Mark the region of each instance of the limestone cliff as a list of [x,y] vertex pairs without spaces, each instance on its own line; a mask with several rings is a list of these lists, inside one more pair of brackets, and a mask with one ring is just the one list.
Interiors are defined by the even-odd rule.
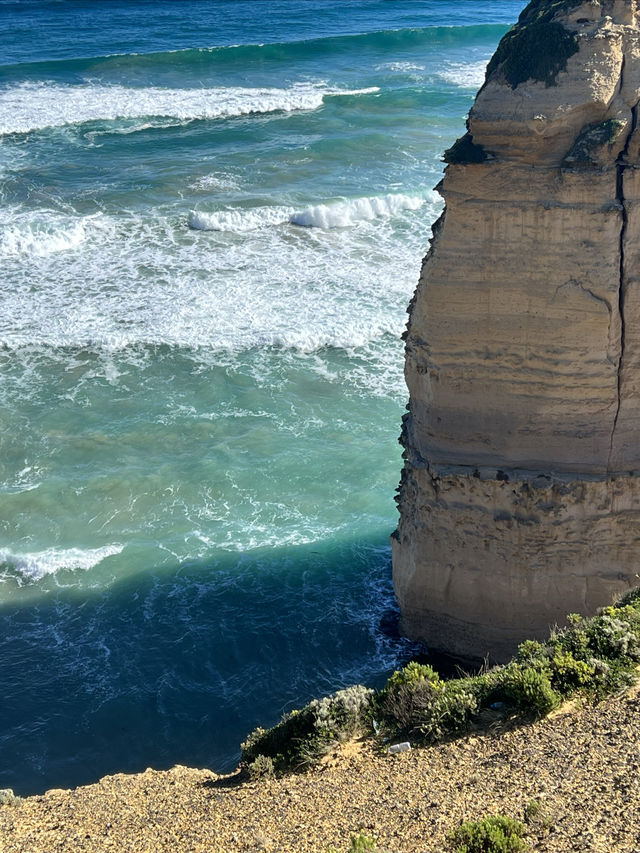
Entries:
[[403,428],[405,464],[399,494],[400,523],[392,539],[395,585],[405,632],[435,647],[466,655],[504,657],[526,636],[542,635],[569,610],[588,614],[637,581],[640,570],[640,131],[636,126],[640,87],[640,3],[636,0],[532,0],[498,48],[468,119],[468,132],[444,156],[449,164],[438,188],[446,201],[409,310],[405,374],[411,397]]

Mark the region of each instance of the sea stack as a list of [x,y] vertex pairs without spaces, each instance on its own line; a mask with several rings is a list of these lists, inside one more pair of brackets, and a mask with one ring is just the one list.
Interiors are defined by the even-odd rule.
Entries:
[[533,0],[498,46],[467,122],[468,131],[444,154],[448,167],[438,188],[445,201],[409,312],[405,369],[410,398],[402,435],[405,462],[398,499],[401,520],[392,538],[394,582],[405,633],[431,647],[467,657],[504,659],[527,637],[544,636],[570,612],[590,614],[639,581],[640,567],[640,129],[636,128],[640,86],[640,9],[637,0]]

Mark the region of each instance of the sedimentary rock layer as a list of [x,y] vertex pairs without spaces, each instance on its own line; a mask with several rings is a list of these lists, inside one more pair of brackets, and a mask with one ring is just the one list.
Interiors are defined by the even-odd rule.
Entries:
[[498,48],[468,120],[468,133],[447,152],[448,167],[438,188],[446,201],[409,312],[405,374],[411,397],[403,428],[405,464],[399,495],[400,523],[392,539],[395,585],[406,633],[433,646],[466,655],[505,657],[524,636],[543,634],[569,610],[589,613],[635,582],[640,565],[640,129],[636,127],[640,87],[640,11],[637,0],[533,0]]

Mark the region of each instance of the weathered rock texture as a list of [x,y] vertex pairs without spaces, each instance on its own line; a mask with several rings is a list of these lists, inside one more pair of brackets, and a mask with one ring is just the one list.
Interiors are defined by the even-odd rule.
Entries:
[[445,202],[411,307],[406,342],[406,378],[411,397],[403,428],[405,463],[399,495],[400,525],[392,538],[395,586],[406,634],[461,655],[506,657],[525,636],[543,635],[570,610],[588,614],[637,581],[640,564],[640,128],[636,128],[640,86],[640,2],[636,0],[533,0],[498,47],[468,120],[468,133],[444,155],[449,164],[439,189]]

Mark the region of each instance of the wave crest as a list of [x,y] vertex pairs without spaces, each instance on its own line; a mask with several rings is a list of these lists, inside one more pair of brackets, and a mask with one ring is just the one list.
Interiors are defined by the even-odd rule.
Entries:
[[404,210],[416,210],[424,204],[424,198],[400,194],[389,194],[379,197],[368,197],[327,204],[314,205],[292,215],[290,219],[291,224],[307,227],[316,227],[326,229],[353,225],[360,221],[368,221],[381,217],[391,217]]
[[[0,135],[26,133],[47,128],[60,127],[94,121],[115,121],[154,117],[169,118],[182,122],[206,119],[221,119],[256,114],[318,109],[323,103],[325,97],[368,94],[380,91],[375,87],[356,90],[345,90],[327,87],[321,84],[295,84],[286,89],[229,87],[178,89],[154,87],[135,88],[118,85],[64,85],[40,82],[20,84],[0,92]],[[144,124],[131,130],[146,129],[152,125]]]
[[415,210],[421,207],[425,202],[424,198],[402,194],[388,194],[384,196],[351,199],[325,204],[312,205],[299,211],[289,207],[262,207],[244,210],[232,209],[209,213],[201,211],[190,211],[188,222],[190,228],[197,230],[207,230],[240,233],[267,227],[285,224],[326,229],[352,226],[361,221],[368,221],[382,217],[391,217],[404,210]]
[[16,571],[25,578],[31,580],[37,580],[61,570],[89,570],[98,564],[107,557],[119,554],[125,546],[118,544],[114,544],[99,548],[91,549],[81,549],[77,548],[65,549],[50,548],[39,552],[23,553],[15,553],[6,548],[0,548],[0,565],[4,564]]
[[43,258],[61,252],[76,249],[84,243],[88,236],[87,226],[90,220],[94,222],[100,217],[95,215],[80,218],[62,216],[49,211],[39,211],[37,215],[19,216],[12,221],[3,223],[2,233],[0,237],[0,257],[11,258],[26,257]]
[[278,207],[263,207],[246,210],[233,209],[210,213],[199,211],[191,211],[188,220],[189,227],[196,230],[205,230],[241,233],[288,222],[293,209]]

